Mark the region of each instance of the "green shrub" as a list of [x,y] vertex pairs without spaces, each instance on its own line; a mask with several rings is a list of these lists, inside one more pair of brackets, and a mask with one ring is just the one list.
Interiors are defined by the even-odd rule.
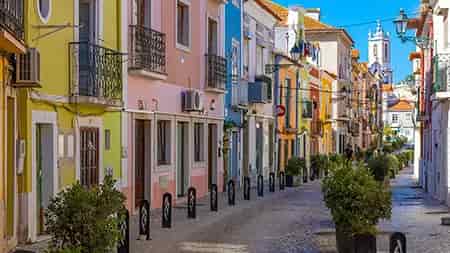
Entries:
[[391,200],[391,194],[388,187],[383,187],[383,185],[375,180],[367,168],[360,166],[356,168],[346,165],[341,165],[331,170],[329,176],[325,178],[322,185],[322,189],[326,205],[331,211],[332,216],[337,229],[347,234],[355,235],[360,234],[376,234],[376,225],[380,219],[389,219],[391,216],[392,205]]
[[125,199],[124,195],[114,188],[115,182],[111,176],[106,176],[102,185],[89,189],[85,188],[78,182],[69,188],[59,193],[51,202],[46,213],[46,225],[47,231],[52,237],[50,245],[50,252],[67,253],[107,253],[112,251],[117,244],[123,238],[117,224],[125,219],[123,214],[124,208],[123,203]]
[[368,166],[372,175],[373,175],[376,180],[381,182],[385,180],[385,179],[388,174],[390,168],[389,165],[389,161],[387,156],[385,155],[378,155],[380,156],[372,157],[368,162]]
[[296,176],[300,176],[306,167],[306,160],[298,157],[292,157],[288,162],[286,166],[286,173],[287,175]]

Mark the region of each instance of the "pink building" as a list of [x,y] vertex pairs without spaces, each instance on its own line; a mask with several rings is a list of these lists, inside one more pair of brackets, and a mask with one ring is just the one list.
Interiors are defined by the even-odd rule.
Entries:
[[223,185],[223,164],[221,151],[224,111],[224,97],[226,77],[226,60],[224,56],[224,1],[214,0],[129,0],[127,16],[128,24],[128,79],[126,85],[126,121],[127,143],[128,171],[127,180],[128,207],[134,211],[142,199],[149,200],[152,208],[160,208],[162,196],[166,192],[170,192],[176,202],[183,201],[188,188],[192,186],[196,188],[198,197],[206,196],[212,183],[217,185],[220,190]]

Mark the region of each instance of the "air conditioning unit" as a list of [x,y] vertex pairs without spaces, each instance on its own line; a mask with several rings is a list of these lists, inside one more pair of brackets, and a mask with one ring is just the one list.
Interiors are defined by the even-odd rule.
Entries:
[[191,90],[187,90],[182,93],[182,110],[187,112],[194,111],[201,111],[203,108],[202,101],[202,97],[199,91]]
[[41,87],[40,82],[40,56],[39,51],[35,48],[29,48],[25,54],[21,54],[17,55],[16,68],[16,79],[14,85],[14,87],[22,88],[26,88]]

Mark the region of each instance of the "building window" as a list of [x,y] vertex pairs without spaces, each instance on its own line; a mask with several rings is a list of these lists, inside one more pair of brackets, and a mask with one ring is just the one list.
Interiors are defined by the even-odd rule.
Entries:
[[386,42],[384,49],[384,53],[385,61],[388,61],[389,56],[388,45]]
[[244,77],[247,78],[248,78],[249,66],[249,62],[250,44],[250,40],[246,39],[244,39],[243,42],[243,59]]
[[47,23],[49,19],[51,12],[51,0],[39,0],[37,1],[38,7],[37,5],[38,11],[38,13],[40,18],[43,23]]
[[202,123],[195,123],[194,126],[194,160],[197,162],[204,161],[204,124]]
[[136,5],[136,9],[137,25],[142,27],[151,28],[151,5],[150,0],[135,0]]
[[395,124],[399,123],[399,115],[397,114],[392,114],[392,123]]
[[257,75],[263,75],[264,73],[264,55],[263,57],[264,52],[264,48],[262,46],[258,45],[257,46],[256,50],[257,70]]
[[232,67],[231,70],[232,80],[233,82],[237,82],[239,77],[239,70],[240,46],[238,41],[233,39],[232,44],[231,66]]
[[159,120],[157,124],[157,141],[158,147],[157,152],[158,164],[161,165],[170,164],[170,151],[171,147],[170,128],[170,121],[166,120]]
[[189,10],[190,6],[188,4],[185,0],[178,0],[177,3],[177,43],[182,46],[186,47],[190,47],[190,15]]
[[376,43],[373,48],[373,53],[374,57],[377,57],[378,55],[378,46]]
[[111,130],[109,129],[105,129],[104,136],[105,134],[105,150],[110,150],[111,148]]
[[286,128],[290,128],[290,117],[291,111],[290,113],[291,108],[290,104],[291,100],[290,101],[291,91],[290,93],[291,85],[291,79],[287,78],[286,77],[285,82],[284,89],[286,89],[285,98],[286,117],[285,118]]
[[209,18],[208,19],[208,54],[213,55],[218,55],[218,24],[216,20]]

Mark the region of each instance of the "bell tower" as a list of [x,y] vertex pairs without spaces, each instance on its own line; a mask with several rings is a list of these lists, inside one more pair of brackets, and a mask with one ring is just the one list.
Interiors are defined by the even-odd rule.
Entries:
[[384,77],[384,82],[392,84],[393,80],[393,72],[391,68],[391,47],[390,34],[384,31],[380,21],[377,21],[376,31],[373,33],[369,31],[368,38],[368,62],[370,67],[373,63],[378,63],[381,67]]

